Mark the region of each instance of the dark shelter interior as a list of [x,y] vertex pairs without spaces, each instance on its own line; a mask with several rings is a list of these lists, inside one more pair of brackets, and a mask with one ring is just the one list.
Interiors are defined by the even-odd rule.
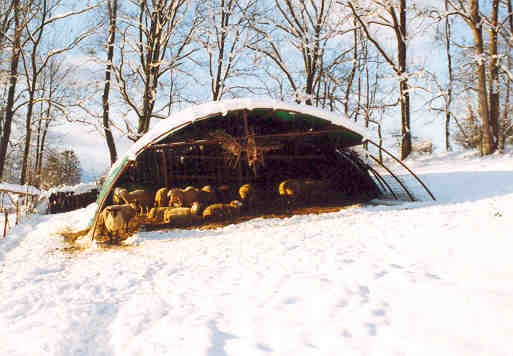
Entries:
[[[206,185],[217,187],[222,185],[231,187],[235,199],[237,189],[244,184],[251,183],[258,193],[259,203],[256,208],[261,212],[271,211],[284,207],[275,203],[279,200],[278,185],[286,179],[311,179],[326,181],[326,194],[322,198],[307,204],[324,205],[338,205],[364,201],[374,198],[380,193],[369,174],[367,164],[350,148],[362,144],[362,138],[359,134],[320,118],[298,113],[268,110],[238,111],[197,120],[176,130],[172,134],[156,143],[151,144],[125,169],[114,186],[130,189],[142,188],[156,190],[162,187],[184,188],[190,186],[200,188]],[[107,202],[112,201],[112,193]],[[308,203],[299,201],[295,204]]]

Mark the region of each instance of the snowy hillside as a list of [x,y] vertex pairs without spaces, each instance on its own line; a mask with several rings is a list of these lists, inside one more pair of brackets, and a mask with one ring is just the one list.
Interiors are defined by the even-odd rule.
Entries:
[[409,162],[432,189],[439,201],[390,205],[369,205],[321,215],[298,216],[286,219],[258,219],[212,231],[189,231],[147,232],[136,234],[129,246],[70,251],[57,233],[67,227],[85,227],[94,208],[50,216],[36,216],[13,229],[0,245],[0,355],[266,355],[510,355],[513,332],[513,156],[509,154],[483,159],[454,155]]

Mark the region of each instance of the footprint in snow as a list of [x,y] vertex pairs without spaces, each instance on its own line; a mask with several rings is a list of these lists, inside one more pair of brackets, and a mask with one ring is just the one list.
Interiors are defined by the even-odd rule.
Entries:
[[387,274],[388,272],[384,270],[382,271],[381,271],[377,273],[375,273],[375,279],[377,279],[381,278]]
[[371,336],[376,336],[377,334],[377,326],[375,324],[371,323],[366,323],[365,326],[367,327],[368,333]]
[[359,293],[362,300],[361,301],[362,304],[365,304],[369,302],[369,295],[370,291],[368,287],[366,286],[360,286],[359,289]]
[[426,272],[425,275],[425,276],[430,278],[433,279],[437,280],[441,280],[441,276],[440,278],[438,275]]
[[299,299],[294,297],[290,297],[292,298],[288,298],[283,301],[283,304],[289,304],[287,305],[296,304],[299,300]]
[[384,309],[377,309],[372,312],[374,316],[378,316],[379,317],[385,316],[386,312]]

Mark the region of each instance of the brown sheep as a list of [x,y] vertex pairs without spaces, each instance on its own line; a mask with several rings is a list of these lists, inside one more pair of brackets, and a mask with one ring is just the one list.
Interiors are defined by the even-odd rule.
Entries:
[[194,187],[190,186],[183,189],[171,189],[168,193],[168,203],[169,207],[189,207],[195,202],[199,201],[200,191]]
[[166,207],[161,207],[155,206],[157,207],[153,207],[147,215],[148,218],[154,222],[158,223],[162,223],[164,220],[164,216],[166,209],[169,209]]
[[237,217],[240,215],[240,211],[242,204],[239,200],[234,200],[227,204],[217,203],[219,204],[213,204],[209,206],[204,210],[202,215],[204,220],[209,221],[217,221],[224,220]]
[[124,229],[124,233],[128,233],[128,228],[130,220],[136,216],[136,210],[128,204],[123,205],[113,205],[105,207],[100,216],[98,223],[102,227],[103,227],[108,236],[111,244],[114,236],[118,241],[121,233]]
[[164,207],[168,205],[168,196],[169,188],[165,187],[157,190],[154,201],[154,206],[159,207]]
[[190,208],[186,207],[182,207],[174,208],[170,207],[165,209],[163,219],[166,224],[170,224],[175,227],[180,226],[190,226],[200,221],[200,216],[198,215],[200,207],[200,205],[198,202],[194,202]]
[[302,185],[299,179],[288,179],[281,182],[278,187],[279,194],[280,196],[291,197],[296,197],[300,195],[301,193],[301,189]]
[[311,179],[288,179],[279,183],[278,190],[280,197],[284,198],[287,204],[294,204],[300,202],[307,202],[322,201],[326,199],[328,187],[328,183],[324,181]]
[[137,207],[141,210],[138,212],[142,214],[147,212],[153,205],[153,194],[146,190],[141,189],[130,192],[123,188],[115,188],[114,193],[114,197],[116,197],[126,204],[129,204]]

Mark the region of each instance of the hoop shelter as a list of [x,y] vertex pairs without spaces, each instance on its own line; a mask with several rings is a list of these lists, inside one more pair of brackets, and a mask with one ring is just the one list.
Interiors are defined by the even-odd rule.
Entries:
[[137,141],[111,168],[98,197],[94,225],[101,210],[111,202],[113,189],[118,186],[130,189],[150,189],[155,191],[161,187],[178,187],[212,185],[237,185],[251,183],[259,186],[271,196],[276,193],[276,184],[283,179],[304,178],[329,180],[348,199],[373,198],[379,194],[379,189],[369,174],[367,165],[352,148],[360,145],[371,135],[365,127],[358,125],[341,114],[323,111],[313,107],[272,100],[252,99],[236,99],[198,105],[174,114],[159,123]]

